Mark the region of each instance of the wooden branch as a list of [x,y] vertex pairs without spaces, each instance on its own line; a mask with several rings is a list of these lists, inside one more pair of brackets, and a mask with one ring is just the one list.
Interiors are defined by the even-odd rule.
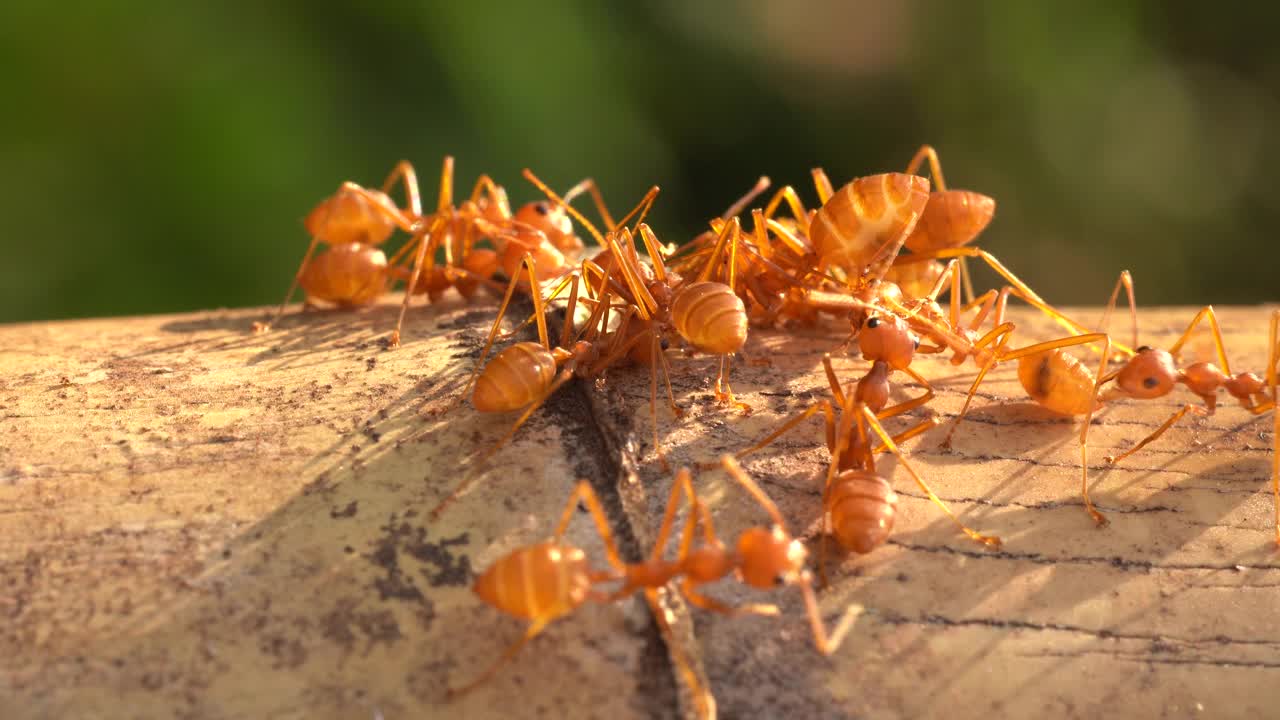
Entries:
[[[395,321],[392,301],[369,312],[295,313],[263,337],[248,332],[263,310],[6,326],[0,330],[0,684],[6,717],[467,717],[556,716],[663,717],[690,711],[667,654],[680,651],[705,674],[725,717],[1025,716],[1265,715],[1280,697],[1280,624],[1275,621],[1280,565],[1273,548],[1269,472],[1274,442],[1271,416],[1255,418],[1226,401],[1211,419],[1185,421],[1120,467],[1107,469],[1102,455],[1131,445],[1191,397],[1183,391],[1155,402],[1121,402],[1099,415],[1089,434],[1096,500],[1113,524],[1096,530],[1078,499],[1077,424],[1029,405],[1011,368],[997,368],[949,453],[938,451],[939,430],[908,443],[909,459],[968,524],[1006,539],[1003,551],[988,551],[966,539],[897,472],[901,517],[890,545],[864,557],[838,557],[820,605],[830,621],[852,602],[864,609],[845,645],[829,659],[814,652],[797,593],[747,594],[730,582],[709,590],[722,600],[781,603],[781,618],[731,618],[686,611],[673,596],[673,632],[659,635],[640,602],[588,606],[551,626],[488,684],[448,706],[444,690],[472,679],[524,631],[471,594],[473,576],[507,551],[547,536],[577,477],[589,477],[602,492],[627,557],[636,559],[652,538],[671,477],[651,462],[647,370],[617,369],[602,383],[567,387],[487,464],[472,460],[505,433],[513,417],[479,415],[466,404],[443,414],[478,353],[493,306],[454,299],[412,312],[402,348],[388,352],[380,341]],[[713,358],[676,361],[677,399],[690,410],[678,423],[660,406],[661,431],[673,464],[713,461],[720,452],[739,450],[826,392],[818,360],[840,332],[753,332],[745,353],[773,365],[735,364],[734,388],[757,412],[746,418],[713,404]],[[825,454],[815,420],[744,464],[774,498],[796,533],[816,531]],[[1266,309],[1221,311],[1233,369],[1263,369]],[[725,537],[765,519],[718,471],[696,478]],[[955,414],[974,372],[931,357],[919,367],[939,387],[936,401],[912,416]],[[1194,314],[1186,309],[1143,312],[1143,342],[1166,345]],[[437,524],[425,512],[466,475],[481,479]],[[1043,340],[1058,333],[1034,314],[1019,312],[1020,337]],[[569,536],[602,563],[602,546],[583,517]],[[842,375],[856,377],[865,362],[839,359]]]

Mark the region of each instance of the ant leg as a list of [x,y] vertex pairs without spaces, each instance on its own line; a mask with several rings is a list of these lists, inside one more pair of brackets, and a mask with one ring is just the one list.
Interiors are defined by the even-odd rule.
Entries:
[[785,522],[775,504],[757,483],[743,471],[733,455],[726,454],[721,456],[720,461],[725,471],[747,491],[770,516],[773,524],[785,530]]
[[608,231],[614,231],[618,227],[607,207],[598,186],[592,178],[586,178],[565,193],[564,198],[567,203],[584,191],[589,193],[598,212]]
[[737,606],[730,606],[720,601],[700,593],[696,590],[695,584],[687,577],[682,580],[681,589],[682,595],[693,605],[701,609],[732,617],[746,615],[776,616],[780,614],[777,606],[773,604],[758,604],[754,603]]
[[788,185],[778,190],[766,204],[764,211],[764,216],[767,220],[773,218],[784,200],[798,226],[807,236],[808,213],[794,188]]
[[924,386],[925,394],[882,409],[877,415],[880,420],[908,412],[929,402],[934,396],[934,390],[929,381],[908,366],[902,370],[909,375],[918,383]]
[[296,291],[305,270],[312,257],[317,246],[320,241],[318,236],[313,236],[307,251],[297,271],[286,295],[279,308],[269,322],[255,321],[252,326],[252,331],[257,334],[265,333],[282,317],[292,296]]
[[945,512],[968,537],[986,546],[999,548],[1002,544],[1002,540],[996,536],[983,535],[963,524],[941,498],[937,496],[910,464],[898,448],[891,437],[884,429],[871,411],[864,405],[859,410],[861,417],[869,426],[889,450],[897,457],[903,468],[907,470],[920,488],[927,494],[931,501]]
[[714,390],[717,401],[721,404],[725,404],[737,407],[744,416],[749,415],[753,412],[752,406],[737,400],[729,383],[728,377],[731,369],[732,357],[729,353],[721,356],[719,369]]
[[454,171],[454,157],[447,155],[443,158],[438,196],[437,213],[443,213],[452,206]]
[[1104,460],[1109,464],[1116,464],[1128,457],[1159,437],[1180,419],[1189,412],[1202,416],[1207,416],[1211,413],[1207,409],[1195,404],[1188,403],[1172,415],[1156,430],[1128,450],[1116,456],[1105,456]]
[[820,204],[825,205],[834,194],[834,189],[832,184],[825,172],[821,167],[811,169],[811,174],[819,199]]
[[930,167],[931,178],[934,186],[938,192],[946,192],[946,186],[941,167],[936,151],[932,146],[925,144],[920,147],[906,168],[905,174],[912,175],[916,174],[921,164],[927,159]]
[[1114,309],[1122,286],[1126,291],[1129,303],[1130,311],[1133,348],[1138,348],[1138,321],[1132,276],[1128,270],[1123,270],[1120,274],[1106,307],[1099,329],[1105,332],[1109,325],[1110,314]]
[[401,180],[404,185],[410,211],[416,217],[422,217],[422,209],[419,186],[415,170],[410,162],[402,159],[393,169],[384,182],[381,189],[383,193],[389,194],[397,180]]
[[740,234],[740,221],[735,217],[724,223],[717,233],[716,241],[710,255],[705,262],[702,270],[697,277],[698,282],[709,281],[714,268],[720,264],[725,245],[729,242],[731,237],[735,248]]
[[821,616],[809,573],[805,572],[799,582],[812,632],[816,649],[823,655],[830,655],[839,647],[863,608],[859,605],[849,605],[831,633],[826,632]]
[[477,678],[463,686],[456,688],[450,688],[447,692],[449,699],[456,699],[487,681],[504,665],[515,657],[525,644],[542,632],[551,621],[547,619],[538,619],[531,622],[524,635],[512,645]]
[[[786,421],[774,431],[756,443],[734,455],[738,460],[750,454],[761,450],[798,425],[819,412],[824,412],[827,418],[829,440],[834,441],[834,413],[829,401],[824,399],[819,401],[792,418]],[[831,441],[827,446],[831,447]]]
[[[1006,323],[994,329],[980,340],[980,343],[991,338],[999,337],[970,388],[960,412],[949,429],[940,446],[944,449],[950,449],[952,437],[964,418],[979,386],[989,371],[996,364],[1009,340],[1014,327],[1010,324]],[[975,344],[975,350],[979,347]]]
[[579,501],[583,502],[591,515],[597,530],[605,546],[607,559],[611,566],[620,571],[625,571],[625,567],[614,541],[611,528],[597,496],[588,481],[580,480],[567,501],[563,510],[553,538],[557,543],[561,542],[564,534],[576,511]]
[[530,169],[526,168],[522,171],[523,177],[540,190],[545,195],[571,215],[575,220],[588,230],[600,246],[605,247],[606,243],[604,238],[596,227],[541,180]]
[[1088,469],[1087,436],[1098,401],[1099,390],[1104,379],[1107,365],[1110,358],[1111,344],[1109,336],[1105,336],[1104,345],[1090,398],[1089,409],[1085,417],[1081,432],[1080,439],[1082,482],[1082,494],[1087,510],[1097,526],[1105,525],[1108,521],[1096,508],[1090,499],[1087,479]]
[[[668,499],[664,515],[650,558],[655,561],[661,559],[673,528],[676,514],[682,494],[688,497],[691,505],[697,500],[692,484],[692,478],[690,470],[682,466],[676,473]],[[691,535],[692,525],[694,518],[691,510],[690,518],[686,523],[687,535]],[[682,541],[682,555],[687,552],[687,548]]]
[[678,672],[684,679],[693,697],[695,716],[701,720],[713,720],[717,715],[716,701],[698,672],[678,648],[680,644],[675,641],[671,626],[675,618],[660,602],[657,589],[646,589],[644,594],[646,601],[663,637]]
[[643,241],[654,268],[655,280],[665,283],[667,279],[667,271],[663,259],[663,250],[662,246],[648,225],[643,223],[638,226],[637,231]]
[[478,179],[469,198],[470,203],[477,205],[482,198],[487,197],[492,204],[498,207],[501,214],[505,216],[511,216],[509,199],[504,189],[500,186],[487,174],[482,174]]
[[[573,377],[573,371],[567,368],[560,372],[555,380],[544,394],[531,403],[527,409],[521,414],[506,434],[493,446],[477,458],[473,464],[478,465],[493,455],[508,442],[535,411],[553,394]],[[476,482],[476,478],[467,477],[461,482],[442,500],[430,511],[430,517],[433,521],[438,519],[445,509],[464,492],[469,489]]]
[[657,402],[657,389],[658,357],[661,352],[657,332],[651,332],[650,357],[650,409],[654,448],[659,461],[660,466],[664,472],[670,469],[660,443],[656,406]]
[[[1085,333],[1090,332],[1088,328],[1069,318],[1049,304],[991,254],[979,248],[969,247],[959,247],[957,248],[945,248],[918,254],[919,261],[926,259],[936,259],[974,257],[980,258],[1017,290],[1024,300],[1048,316],[1061,326],[1075,333]],[[1113,342],[1113,347],[1119,351],[1131,354],[1132,349]]]
[[1216,350],[1224,373],[1230,377],[1231,372],[1227,358],[1221,332],[1212,306],[1204,306],[1197,314],[1183,334],[1171,347],[1169,351],[1171,355],[1177,355],[1183,345],[1190,337],[1197,324],[1203,319],[1207,319],[1211,329]]
[[439,213],[424,236],[419,233],[410,243],[417,243],[418,251],[415,257],[412,270],[404,295],[396,326],[389,339],[389,346],[393,348],[399,346],[402,325],[407,312],[412,295],[422,271],[425,261],[428,271],[434,267],[434,251],[438,246],[437,233],[442,231],[449,215]]
[[[941,420],[934,417],[930,417],[921,421],[907,430],[899,433],[892,436],[894,443],[900,445],[909,440],[941,424]],[[872,452],[875,453],[888,452],[888,447],[880,443]]]
[[658,186],[652,186],[646,193],[639,202],[620,222],[616,227],[621,227],[631,220],[634,215],[636,219],[635,227],[638,228],[643,222],[653,204],[656,197],[659,192]]
[[743,210],[762,193],[770,187],[771,181],[768,176],[760,176],[753,187],[732,204],[719,216],[721,220],[727,221],[731,218],[740,215]]

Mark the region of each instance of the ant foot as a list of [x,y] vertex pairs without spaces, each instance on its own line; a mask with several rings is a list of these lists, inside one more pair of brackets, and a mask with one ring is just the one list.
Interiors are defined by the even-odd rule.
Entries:
[[252,332],[255,334],[263,334],[270,331],[272,325],[268,322],[256,321],[252,323]]
[[974,536],[974,539],[986,546],[995,549],[1000,549],[1003,545],[1003,540],[997,536],[979,535]]
[[1104,461],[1108,464],[1115,464],[1118,457],[1109,455],[1104,457]]
[[386,341],[386,349],[395,349],[399,347],[401,343],[400,340],[400,334],[398,330],[392,332]]
[[1101,513],[1094,509],[1090,509],[1089,512],[1095,523],[1096,527],[1101,528],[1109,525],[1109,520]]

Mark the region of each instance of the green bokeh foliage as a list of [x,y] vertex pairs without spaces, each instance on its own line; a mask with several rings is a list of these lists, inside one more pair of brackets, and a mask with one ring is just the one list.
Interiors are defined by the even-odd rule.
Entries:
[[1063,304],[1100,304],[1121,268],[1133,270],[1143,304],[1275,301],[1277,253],[1270,238],[1280,207],[1268,177],[1280,154],[1272,128],[1280,126],[1280,45],[1249,39],[1278,25],[1275,8],[1133,2],[765,2],[634,3],[555,0],[533,4],[424,3],[276,4],[99,2],[80,7],[20,0],[0,8],[0,84],[7,102],[0,116],[0,215],[7,225],[0,274],[0,321],[157,312],[277,302],[306,245],[300,218],[344,179],[375,185],[401,157],[414,161],[431,195],[443,154],[457,155],[461,187],[488,171],[520,201],[534,196],[517,174],[526,165],[559,187],[593,175],[616,207],[626,207],[652,183],[664,187],[652,221],[665,240],[690,236],[763,173],[797,185],[811,202],[808,169],[821,164],[836,181],[902,167],[922,141],[938,146],[951,184],[996,196],[997,219],[981,242],[1051,300]]

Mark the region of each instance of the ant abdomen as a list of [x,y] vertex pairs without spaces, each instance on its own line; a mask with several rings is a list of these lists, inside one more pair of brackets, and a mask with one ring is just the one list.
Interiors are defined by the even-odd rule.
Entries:
[[472,400],[475,410],[482,412],[505,412],[520,409],[540,398],[556,377],[557,363],[553,354],[538,342],[517,342],[499,353],[489,362],[476,380]]
[[913,252],[923,253],[967,244],[979,235],[991,222],[995,211],[995,199],[976,192],[962,190],[948,190],[933,192],[914,230],[904,243]]
[[816,214],[809,228],[810,238],[818,254],[824,261],[841,267],[850,272],[859,272],[886,243],[901,242],[914,227],[929,200],[929,181],[922,177],[900,173],[886,173],[856,179],[841,188]]
[[[351,243],[380,244],[388,239],[396,227],[390,217],[398,211],[394,202],[384,193],[378,190],[364,190],[363,193],[345,185],[333,195],[320,202],[305,218],[304,225],[309,233],[323,242],[333,245]],[[374,201],[384,206],[383,211],[374,206]]]
[[385,291],[390,274],[386,256],[380,249],[366,244],[353,242],[333,246],[326,251],[319,253],[306,265],[299,279],[301,285],[309,297],[346,306],[362,306],[372,303]]
[[1018,375],[1020,382],[1030,397],[1042,406],[1053,412],[1066,415],[1083,415],[1089,412],[1095,385],[1094,375],[1084,364],[1068,353],[1051,350],[1019,358]]
[[866,554],[885,542],[891,533],[896,515],[897,496],[887,481],[874,473],[858,470],[846,470],[836,477],[827,500],[827,507],[831,530],[842,547],[859,554]]
[[678,291],[671,303],[671,321],[678,333],[697,349],[712,354],[729,354],[739,351],[745,343],[748,330],[748,318],[743,300],[728,286],[718,282],[704,281],[694,283]]
[[583,551],[579,548],[550,541],[518,549],[500,559],[475,581],[473,590],[483,601],[500,610],[513,616],[524,619],[549,621],[573,611],[587,600],[591,584],[588,565]]

